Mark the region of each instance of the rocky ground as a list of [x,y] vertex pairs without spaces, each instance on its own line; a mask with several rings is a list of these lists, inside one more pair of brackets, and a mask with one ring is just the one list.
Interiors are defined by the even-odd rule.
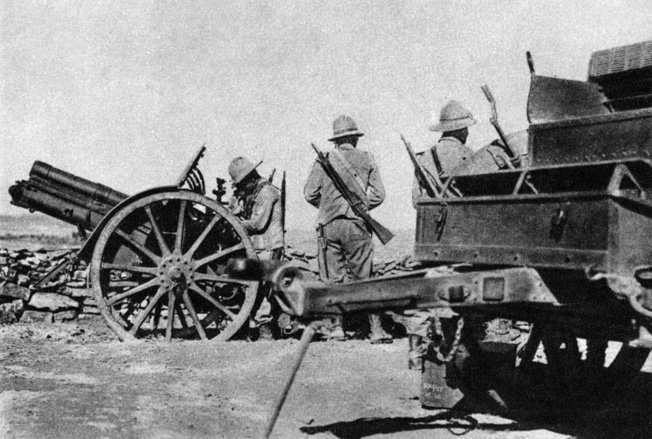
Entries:
[[[118,342],[99,317],[81,319],[78,323],[19,323],[0,327],[0,438],[262,438],[266,419],[288,373],[289,365],[297,349],[297,340],[258,342],[237,341],[220,343],[147,341],[129,344]],[[400,339],[389,345],[372,345],[363,340],[312,343],[282,412],[273,437],[280,438],[450,438],[463,434],[469,438],[515,439],[520,438],[648,438],[652,433],[649,411],[652,406],[649,378],[642,376],[617,399],[603,408],[582,413],[567,413],[550,421],[543,418],[524,421],[483,414],[458,415],[451,412],[423,410],[418,400],[420,374],[406,369],[407,340]]]

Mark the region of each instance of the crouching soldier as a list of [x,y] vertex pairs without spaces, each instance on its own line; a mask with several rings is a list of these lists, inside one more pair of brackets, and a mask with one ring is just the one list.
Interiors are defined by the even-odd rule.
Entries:
[[[284,237],[282,225],[282,216],[281,197],[279,189],[269,183],[267,179],[260,176],[251,162],[243,157],[237,157],[229,164],[228,171],[241,202],[229,203],[233,208],[237,208],[244,228],[249,234],[258,257],[262,260],[279,260],[283,258],[284,248]],[[257,299],[252,312],[253,317],[250,321],[250,327],[253,337],[262,340],[273,340],[274,334],[272,321],[274,313],[269,298],[271,290],[269,286],[265,285],[259,290]]]

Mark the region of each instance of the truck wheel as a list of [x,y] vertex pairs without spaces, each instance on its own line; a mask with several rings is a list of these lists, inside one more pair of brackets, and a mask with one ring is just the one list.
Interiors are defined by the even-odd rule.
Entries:
[[225,274],[227,261],[232,258],[257,258],[246,232],[235,217],[215,201],[193,192],[173,190],[149,195],[124,206],[105,226],[96,243],[92,259],[92,282],[94,295],[101,313],[113,331],[123,340],[164,337],[167,341],[183,338],[199,338],[203,340],[229,340],[247,320],[254,303],[259,283],[230,278]]

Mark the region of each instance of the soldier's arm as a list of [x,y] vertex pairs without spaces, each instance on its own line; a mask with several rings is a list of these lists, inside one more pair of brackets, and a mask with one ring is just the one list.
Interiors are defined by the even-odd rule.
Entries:
[[378,206],[384,201],[385,195],[385,191],[383,183],[380,174],[379,169],[375,161],[371,155],[369,155],[370,159],[372,163],[371,169],[369,177],[368,187],[367,191],[369,203],[369,210],[371,210]]
[[254,202],[250,219],[242,221],[243,227],[249,232],[259,232],[263,231],[270,221],[275,203],[279,200],[279,197],[274,189],[268,186],[260,191]]
[[312,169],[304,188],[304,196],[307,202],[316,207],[318,207],[321,199],[321,192],[323,176],[323,169],[319,163],[315,162]]

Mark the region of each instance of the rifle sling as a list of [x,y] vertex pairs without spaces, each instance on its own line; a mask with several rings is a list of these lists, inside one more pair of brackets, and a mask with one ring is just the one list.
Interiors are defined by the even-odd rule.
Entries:
[[443,169],[436,150],[436,145],[431,148],[431,152],[433,159],[438,175],[438,176],[442,176],[443,174]]
[[342,164],[345,169],[353,178],[356,183],[359,187],[360,192],[366,195],[366,189],[367,185],[361,180],[358,174],[349,162],[345,158],[341,151],[336,148],[332,151],[333,156]]

